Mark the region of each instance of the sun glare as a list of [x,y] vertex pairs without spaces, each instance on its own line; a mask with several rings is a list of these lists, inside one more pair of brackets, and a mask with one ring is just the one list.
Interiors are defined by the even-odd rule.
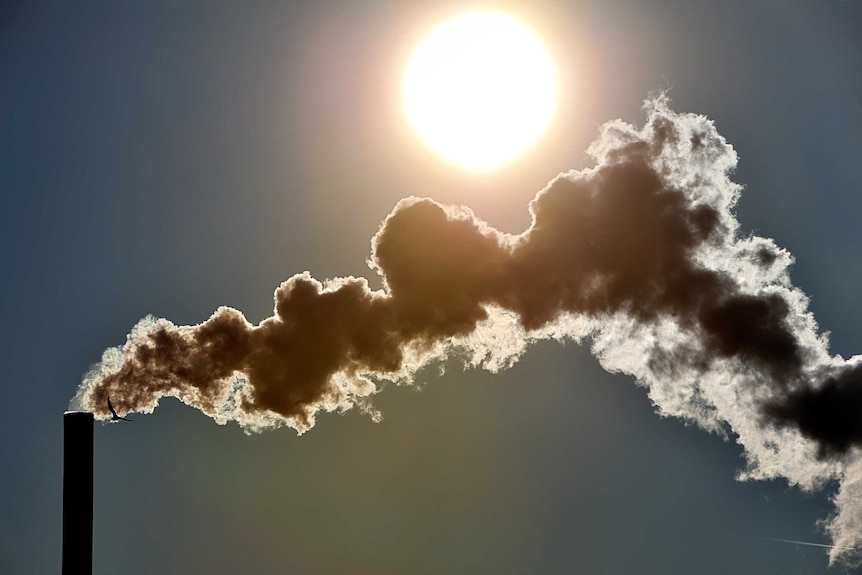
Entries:
[[557,83],[554,67],[546,50],[534,33],[522,22],[496,12],[475,12],[449,20],[430,32],[413,54],[404,76],[403,95],[407,117],[414,128],[435,151],[450,161],[474,170],[492,170],[526,150],[544,131],[555,107]]

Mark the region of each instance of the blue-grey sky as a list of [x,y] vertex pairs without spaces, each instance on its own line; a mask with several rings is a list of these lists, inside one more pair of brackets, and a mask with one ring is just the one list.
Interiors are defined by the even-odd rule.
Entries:
[[[563,91],[552,128],[527,155],[490,174],[469,174],[436,158],[409,130],[398,103],[400,75],[411,48],[439,19],[476,6],[472,3],[378,2],[257,3],[7,2],[0,7],[0,255],[4,417],[0,418],[0,572],[18,574],[57,572],[60,560],[62,414],[87,368],[147,313],[185,324],[202,322],[220,305],[233,305],[255,323],[271,314],[273,288],[304,269],[319,278],[371,274],[366,265],[372,235],[399,199],[412,194],[467,205],[495,227],[517,234],[529,224],[528,201],[558,172],[591,165],[585,149],[608,119],[643,123],[642,100],[653,91],[668,88],[675,110],[708,115],[740,155],[735,181],[745,186],[737,211],[743,232],[771,237],[797,257],[790,277],[812,298],[810,306],[836,352],[848,357],[860,351],[862,248],[857,223],[862,207],[862,5],[851,1],[709,2],[620,1],[501,4],[540,32],[558,64]],[[744,463],[738,446],[655,414],[644,390],[623,375],[608,375],[581,347],[539,343],[513,369],[494,375],[449,364],[445,374],[423,373],[418,388],[386,388],[374,402],[384,415],[380,424],[357,412],[321,416],[316,427],[301,437],[286,429],[248,437],[235,425],[222,426],[171,399],[132,425],[96,426],[95,573],[399,573],[810,574],[827,569],[825,551],[764,538],[827,542],[815,523],[830,514],[829,490],[807,495],[780,482],[735,482]]]

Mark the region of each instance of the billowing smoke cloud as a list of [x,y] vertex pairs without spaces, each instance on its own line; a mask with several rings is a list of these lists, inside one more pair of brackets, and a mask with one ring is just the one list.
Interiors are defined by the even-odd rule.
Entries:
[[664,95],[646,102],[647,121],[642,130],[621,121],[608,122],[590,149],[596,167],[560,175],[531,201],[532,225],[520,235],[503,234],[478,219],[467,208],[441,205],[429,199],[408,198],[399,202],[373,239],[370,266],[381,275],[385,288],[374,292],[363,278],[340,278],[319,282],[306,273],[293,276],[276,290],[274,315],[253,327],[239,311],[224,306],[198,326],[177,326],[164,319],[145,318],[131,332],[124,346],[108,350],[86,377],[72,403],[107,418],[107,395],[119,411],[152,412],[161,397],[174,396],[223,423],[233,420],[250,432],[287,425],[303,433],[312,426],[317,413],[359,407],[375,415],[370,399],[384,381],[407,382],[420,366],[452,356],[493,371],[513,364],[533,340],[549,338],[587,341],[605,369],[628,373],[647,388],[659,414],[678,417],[739,442],[748,457],[742,478],[782,478],[806,490],[837,481],[836,512],[823,523],[834,542],[830,558],[856,558],[862,548],[862,359],[833,357],[807,306],[807,297],[789,282],[790,254],[765,237],[741,237],[732,211],[741,189],[728,178],[738,158],[707,117],[672,112]]

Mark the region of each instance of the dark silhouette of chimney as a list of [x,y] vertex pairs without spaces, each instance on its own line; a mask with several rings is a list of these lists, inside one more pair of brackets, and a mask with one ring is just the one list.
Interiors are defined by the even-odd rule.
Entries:
[[62,575],[86,575],[92,573],[93,542],[93,476],[94,458],[93,439],[94,417],[92,413],[84,412],[65,412],[64,417],[63,500],[62,568]]

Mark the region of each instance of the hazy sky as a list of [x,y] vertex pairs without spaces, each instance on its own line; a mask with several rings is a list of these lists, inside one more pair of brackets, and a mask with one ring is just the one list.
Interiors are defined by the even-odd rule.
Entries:
[[[558,172],[591,165],[585,151],[603,123],[616,118],[642,124],[641,102],[653,91],[668,88],[675,110],[708,115],[740,155],[735,181],[746,186],[737,210],[743,231],[773,238],[796,256],[791,279],[813,298],[810,305],[822,329],[831,332],[832,351],[848,357],[860,351],[862,249],[857,222],[862,211],[862,5],[853,1],[696,2],[690,1],[505,3],[541,34],[559,66],[563,90],[552,128],[531,152],[493,173],[473,175],[437,159],[409,130],[398,104],[400,75],[412,47],[436,21],[476,6],[469,2],[162,3],[4,3],[0,9],[0,238],[2,350],[6,374],[0,397],[8,412],[0,421],[0,573],[56,573],[60,560],[62,414],[87,368],[147,313],[187,325],[205,320],[220,305],[232,305],[256,323],[272,313],[272,292],[284,278],[308,269],[316,278],[372,274],[366,267],[371,237],[398,200],[411,194],[470,206],[478,216],[506,232],[519,233],[530,223],[526,203]],[[374,400],[384,417],[379,424],[359,412],[326,415],[302,438],[287,429],[248,437],[235,425],[222,426],[171,399],[133,424],[96,427],[95,573],[400,573],[809,574],[827,570],[825,550],[766,540],[772,538],[827,542],[815,523],[830,513],[829,491],[808,495],[779,482],[736,482],[744,463],[738,446],[655,414],[645,392],[625,376],[606,374],[585,349],[542,342],[511,369],[496,375],[452,365],[422,374],[417,388],[387,388]]]

